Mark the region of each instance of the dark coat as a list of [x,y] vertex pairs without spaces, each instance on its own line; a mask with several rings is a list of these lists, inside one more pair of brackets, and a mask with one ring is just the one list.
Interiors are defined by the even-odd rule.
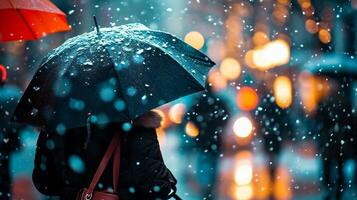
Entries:
[[318,135],[317,135],[319,147],[322,154],[323,158],[329,158],[331,161],[341,157],[355,157],[357,141],[356,124],[352,107],[352,102],[351,91],[352,93],[351,83],[339,82],[334,82],[330,79],[331,83],[330,94],[320,102],[316,115],[317,131]]
[[184,144],[187,148],[192,149],[196,148],[201,151],[206,151],[214,153],[220,152],[221,140],[224,128],[228,121],[229,113],[225,102],[210,91],[202,95],[198,102],[191,107],[185,116],[185,121],[189,121],[195,124],[199,131],[199,135],[194,138],[187,138],[190,142],[186,144],[186,141]]
[[[69,200],[74,199],[80,189],[88,187],[95,172],[107,148],[114,133],[118,134],[118,124],[111,124],[106,127],[91,127],[91,135],[86,149],[83,148],[87,137],[87,133],[85,128],[73,129],[68,131],[64,134],[41,132],[38,140],[36,154],[33,176],[34,185],[41,193],[52,196],[61,196],[61,199]],[[130,131],[121,133],[121,159],[119,183],[119,196],[121,200],[148,199],[165,199],[177,182],[171,173],[164,164],[156,134],[155,128],[134,127]],[[104,173],[97,186],[98,190],[112,188],[112,160],[108,165]]]
[[289,118],[289,114],[290,110],[288,109],[282,109],[278,107],[274,100],[273,96],[267,93],[260,99],[259,107],[254,111],[254,116],[256,123],[256,129],[258,133],[262,138],[264,142],[264,150],[269,153],[279,153],[281,149],[283,139],[286,139],[292,135],[292,126]]

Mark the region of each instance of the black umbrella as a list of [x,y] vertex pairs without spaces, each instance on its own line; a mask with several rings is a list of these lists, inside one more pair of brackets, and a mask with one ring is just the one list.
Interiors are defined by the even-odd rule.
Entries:
[[49,129],[65,129],[85,126],[88,119],[95,123],[105,123],[131,120],[148,111],[161,105],[186,95],[204,90],[205,83],[208,71],[214,64],[208,57],[172,35],[159,31],[151,30],[140,24],[130,24],[126,25],[108,28],[103,28],[69,39],[62,45],[51,52],[44,60],[25,92],[13,116],[13,121],[32,124],[38,126],[45,126]]
[[340,78],[344,77],[357,78],[357,62],[356,58],[353,57],[340,54],[329,54],[309,60],[304,66],[304,68],[310,71],[314,74],[327,76],[335,78]]

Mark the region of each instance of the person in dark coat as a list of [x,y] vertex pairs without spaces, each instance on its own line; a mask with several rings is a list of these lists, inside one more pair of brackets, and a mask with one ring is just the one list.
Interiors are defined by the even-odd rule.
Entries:
[[[352,103],[351,93],[352,91],[352,83],[350,79],[341,77],[340,79],[336,79],[330,78],[329,81],[330,88],[328,96],[320,102],[316,115],[319,151],[323,162],[323,185],[327,190],[326,199],[342,199],[343,184],[345,180],[343,169],[345,159],[352,158],[354,153],[357,139],[353,128],[354,124],[353,122]],[[332,176],[336,173],[336,177]],[[337,173],[334,172],[337,168]]]
[[185,117],[185,121],[193,123],[198,129],[199,133],[197,137],[191,138],[189,143],[185,143],[186,149],[190,151],[194,151],[198,154],[197,159],[198,167],[197,171],[200,172],[198,175],[199,182],[203,184],[201,185],[202,199],[216,199],[215,194],[218,170],[218,161],[221,150],[221,140],[224,128],[228,121],[229,113],[225,102],[213,93],[211,86],[205,86],[209,90],[203,94],[194,105],[190,108]]
[[[289,109],[282,109],[276,104],[274,96],[272,91],[267,88],[263,87],[261,89],[261,95],[260,102],[258,106],[254,113],[254,117],[256,122],[256,128],[257,132],[263,140],[263,148],[268,158],[270,178],[272,183],[274,183],[276,178],[276,170],[278,166],[279,156],[282,148],[283,138],[286,139],[286,137],[291,135],[292,128],[289,117]],[[271,199],[273,194],[271,193]]]
[[[142,200],[167,199],[172,190],[175,190],[176,180],[164,163],[160,150],[155,129],[160,126],[161,118],[157,113],[151,111],[135,120],[131,129],[126,132],[122,130],[122,124],[118,123],[112,123],[105,126],[94,125],[89,128],[92,130],[88,141],[88,134],[86,128],[78,128],[65,131],[58,131],[54,133],[41,132],[38,140],[35,161],[35,166],[33,172],[33,181],[35,186],[41,193],[51,196],[58,196],[62,199],[70,200],[75,199],[80,189],[88,187],[99,164],[111,140],[113,134],[121,134],[121,154],[119,182],[119,198],[122,200]],[[112,164],[109,163],[98,184],[96,190],[112,190]]]
[[11,199],[11,179],[9,167],[9,161],[11,153],[19,149],[20,145],[19,133],[23,127],[14,125],[10,123],[10,117],[15,109],[17,103],[21,96],[21,92],[16,86],[10,85],[5,85],[5,81],[0,80],[0,199],[4,200]]

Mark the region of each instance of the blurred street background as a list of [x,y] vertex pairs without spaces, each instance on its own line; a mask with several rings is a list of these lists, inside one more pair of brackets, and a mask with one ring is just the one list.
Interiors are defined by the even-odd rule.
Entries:
[[[357,0],[167,0],[53,0],[66,15],[73,31],[49,35],[36,41],[9,42],[0,44],[0,62],[7,70],[7,84],[24,91],[45,55],[71,37],[94,30],[92,16],[96,15],[101,28],[135,22],[141,23],[151,28],[173,33],[195,48],[207,54],[216,64],[208,76],[210,88],[207,92],[189,96],[163,106],[156,110],[164,117],[164,124],[157,130],[164,159],[168,167],[178,179],[178,193],[184,200],[214,199],[225,200],[275,199],[282,200],[297,199],[301,200],[336,199],[357,200],[357,156],[354,142],[357,138],[356,122],[357,90],[356,78],[357,68]],[[10,167],[13,183],[12,187],[14,198],[27,200],[46,199],[37,192],[32,184],[31,177],[37,137],[37,131],[30,127],[22,128],[18,150],[11,152]],[[324,68],[331,68],[336,71],[330,75],[320,75]],[[354,66],[346,73],[341,73],[349,65]]]

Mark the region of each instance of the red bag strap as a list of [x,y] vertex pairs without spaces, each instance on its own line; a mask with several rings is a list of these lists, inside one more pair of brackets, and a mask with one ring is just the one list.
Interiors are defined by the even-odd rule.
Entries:
[[114,193],[118,193],[119,172],[120,168],[120,134],[114,134],[113,138],[104,155],[104,156],[101,161],[91,182],[89,188],[88,188],[86,196],[91,197],[96,186],[106,167],[109,161],[113,154],[114,153],[113,170],[113,181]]

